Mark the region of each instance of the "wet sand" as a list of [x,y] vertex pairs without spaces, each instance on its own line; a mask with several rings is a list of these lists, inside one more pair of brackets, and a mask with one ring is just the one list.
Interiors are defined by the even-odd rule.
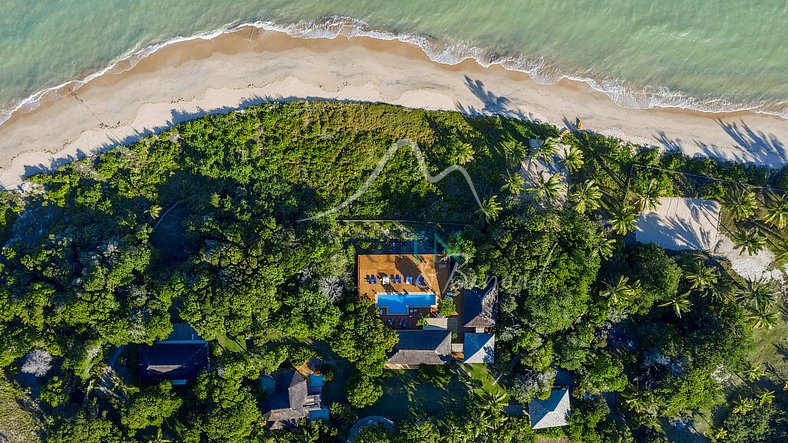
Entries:
[[583,120],[584,128],[640,144],[682,149],[685,153],[772,166],[788,164],[788,120],[748,112],[712,114],[674,109],[642,110],[623,108],[581,83],[564,80],[555,85],[539,85],[523,73],[509,71],[498,65],[483,67],[471,59],[452,66],[432,62],[420,48],[403,42],[377,40],[365,37],[322,39],[295,38],[279,32],[248,27],[208,40],[193,40],[168,45],[134,64],[125,62],[79,88],[64,87],[33,111],[17,113],[0,126],[0,185],[7,189],[19,186],[25,176],[48,169],[81,156],[95,153],[206,114],[224,112],[267,100],[324,99],[389,103],[415,108],[493,113],[548,122],[560,127],[573,125],[577,117]]

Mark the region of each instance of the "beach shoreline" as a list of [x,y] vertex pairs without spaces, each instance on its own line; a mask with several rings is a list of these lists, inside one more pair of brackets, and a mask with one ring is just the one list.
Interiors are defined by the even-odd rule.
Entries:
[[325,38],[302,38],[249,26],[211,37],[187,39],[163,46],[140,59],[118,63],[84,84],[67,84],[32,111],[16,112],[0,126],[0,186],[7,189],[18,187],[24,177],[56,167],[68,161],[138,139],[181,122],[212,113],[220,113],[271,100],[318,99],[389,103],[412,108],[490,113],[551,123],[559,127],[572,126],[577,117],[584,121],[584,128],[639,144],[681,149],[690,156],[699,155],[776,167],[787,164],[788,121],[778,117],[744,111],[714,114],[676,108],[630,109],[615,104],[608,96],[581,82],[564,79],[553,85],[541,85],[522,72],[509,70],[497,64],[484,67],[472,58],[450,65],[433,62],[420,47],[407,42],[362,36]]

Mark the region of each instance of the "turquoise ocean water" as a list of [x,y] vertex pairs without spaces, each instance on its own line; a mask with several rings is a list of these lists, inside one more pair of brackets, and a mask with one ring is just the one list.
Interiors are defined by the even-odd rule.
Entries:
[[455,1],[445,0],[410,0],[388,1],[356,0],[238,0],[221,2],[213,0],[1,0],[0,5],[0,123],[15,107],[31,105],[40,91],[68,82],[88,78],[119,60],[180,38],[219,32],[247,22],[309,38],[329,37],[338,32],[402,39],[422,46],[436,62],[453,63],[470,56],[484,63],[503,62],[508,68],[526,71],[539,82],[552,83],[565,76],[586,81],[594,88],[605,91],[619,104],[630,107],[675,106],[714,111],[749,109],[788,117],[788,1],[784,0],[541,0]]

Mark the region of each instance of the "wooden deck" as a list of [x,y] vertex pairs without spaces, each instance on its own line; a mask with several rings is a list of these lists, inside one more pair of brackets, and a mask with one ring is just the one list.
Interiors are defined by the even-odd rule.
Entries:
[[422,327],[417,325],[418,320],[422,317],[428,318],[435,315],[438,311],[436,309],[426,308],[411,308],[409,313],[404,315],[390,315],[386,313],[386,309],[382,309],[383,313],[380,316],[383,322],[393,329],[421,329]]
[[[441,290],[447,283],[450,271],[450,261],[442,255],[430,254],[418,254],[415,261],[413,254],[369,254],[357,256],[357,280],[359,295],[376,301],[376,294],[387,294],[428,293],[435,294],[438,301],[441,296]],[[423,277],[425,284],[419,284],[419,277]],[[407,284],[407,277],[411,277],[412,282]],[[369,280],[369,276],[374,276],[376,281]],[[384,278],[388,276],[388,283]]]

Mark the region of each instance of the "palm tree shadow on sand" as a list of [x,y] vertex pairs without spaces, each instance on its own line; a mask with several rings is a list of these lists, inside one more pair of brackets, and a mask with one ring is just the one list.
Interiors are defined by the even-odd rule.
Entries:
[[729,146],[722,146],[697,140],[688,141],[686,142],[678,138],[671,138],[663,131],[657,131],[654,137],[658,144],[669,151],[681,151],[682,147],[691,143],[702,151],[695,156],[709,157],[713,158],[772,167],[780,167],[788,163],[788,147],[775,135],[754,129],[742,120],[738,122],[726,122],[716,118],[717,123],[739,149]]

